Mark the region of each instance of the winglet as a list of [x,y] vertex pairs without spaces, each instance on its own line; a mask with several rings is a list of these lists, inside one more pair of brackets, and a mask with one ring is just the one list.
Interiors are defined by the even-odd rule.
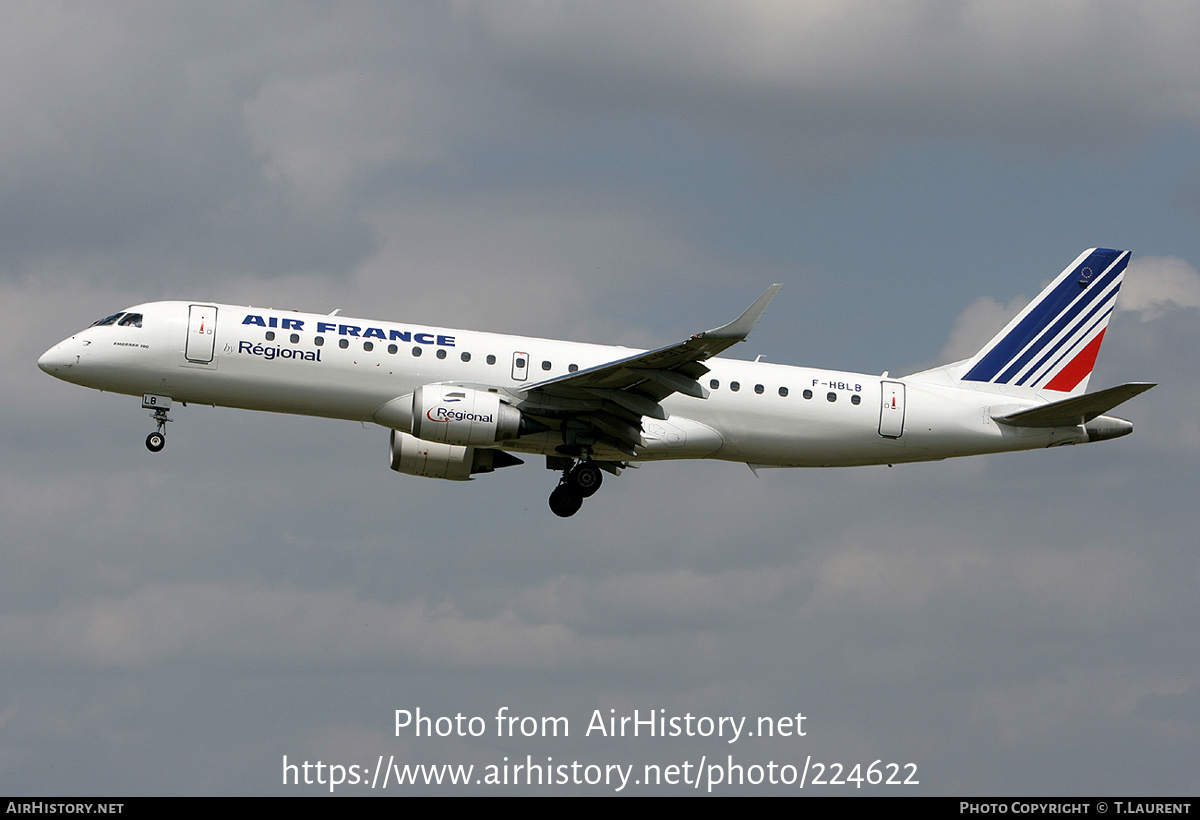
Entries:
[[694,338],[717,339],[732,339],[740,342],[745,339],[761,317],[770,303],[782,286],[781,284],[773,284],[765,291],[763,295],[740,316],[736,320],[720,327],[696,334]]

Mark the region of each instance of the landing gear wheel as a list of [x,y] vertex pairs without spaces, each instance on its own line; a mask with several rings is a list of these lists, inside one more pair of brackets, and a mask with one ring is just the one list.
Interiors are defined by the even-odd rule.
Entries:
[[157,425],[157,431],[148,435],[145,442],[147,448],[150,452],[157,453],[164,449],[165,443],[165,432],[166,424],[174,421],[168,416],[171,405],[171,397],[162,395],[144,394],[142,401],[142,408],[151,410],[151,417]]
[[567,481],[577,495],[584,499],[590,497],[597,492],[601,485],[603,477],[600,469],[589,461],[582,461],[575,465],[569,472],[567,476]]
[[549,498],[549,506],[555,515],[565,518],[574,515],[582,507],[583,499],[570,485],[560,483],[551,494]]

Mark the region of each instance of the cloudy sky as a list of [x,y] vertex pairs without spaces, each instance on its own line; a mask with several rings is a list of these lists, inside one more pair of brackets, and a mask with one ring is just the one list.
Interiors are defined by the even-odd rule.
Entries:
[[[917,763],[919,784],[889,794],[1195,794],[1200,788],[1200,507],[1195,501],[1200,435],[1200,7],[1188,2],[839,2],[87,3],[38,1],[0,6],[0,296],[5,307],[0,485],[0,792],[51,794],[296,794],[328,787],[284,787],[282,763],[465,763],[697,764]],[[50,379],[34,366],[41,351],[95,319],[131,304],[162,298],[214,300],[640,346],[660,345],[731,319],[773,281],[786,285],[738,357],[870,372],[906,373],[970,353],[1085,247],[1131,248],[1135,256],[1091,386],[1149,379],[1161,385],[1120,410],[1138,426],[1131,438],[1084,447],[904,467],[761,473],[723,462],[652,465],[614,479],[571,520],[555,519],[545,501],[557,478],[535,462],[460,485],[389,472],[386,431],[357,424],[198,407],[176,410],[167,450],[151,456],[141,442],[153,426],[135,398],[96,393]],[[606,738],[584,734],[592,714],[632,714],[806,717],[804,738]],[[419,738],[394,728],[395,709],[487,718],[483,737]],[[493,717],[502,706],[515,715],[568,717],[568,738],[497,738]],[[482,790],[611,794],[603,785]]]

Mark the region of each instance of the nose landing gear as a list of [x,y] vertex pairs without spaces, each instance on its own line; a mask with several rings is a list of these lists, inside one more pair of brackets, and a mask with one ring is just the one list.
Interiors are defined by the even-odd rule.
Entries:
[[148,409],[152,411],[150,415],[155,420],[158,430],[148,435],[145,442],[147,448],[150,452],[159,453],[165,446],[165,429],[166,423],[173,421],[168,415],[171,405],[171,397],[149,394],[144,394],[142,404],[143,409]]
[[549,500],[550,509],[559,517],[569,517],[575,514],[581,507],[584,499],[594,495],[602,483],[602,471],[590,460],[580,460],[564,470],[559,484],[551,494]]

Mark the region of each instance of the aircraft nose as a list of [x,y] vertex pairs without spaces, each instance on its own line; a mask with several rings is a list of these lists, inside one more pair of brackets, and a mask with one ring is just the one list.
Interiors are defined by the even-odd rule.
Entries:
[[70,367],[75,364],[77,357],[69,353],[64,342],[60,342],[45,352],[38,360],[38,368],[51,375],[60,375]]

